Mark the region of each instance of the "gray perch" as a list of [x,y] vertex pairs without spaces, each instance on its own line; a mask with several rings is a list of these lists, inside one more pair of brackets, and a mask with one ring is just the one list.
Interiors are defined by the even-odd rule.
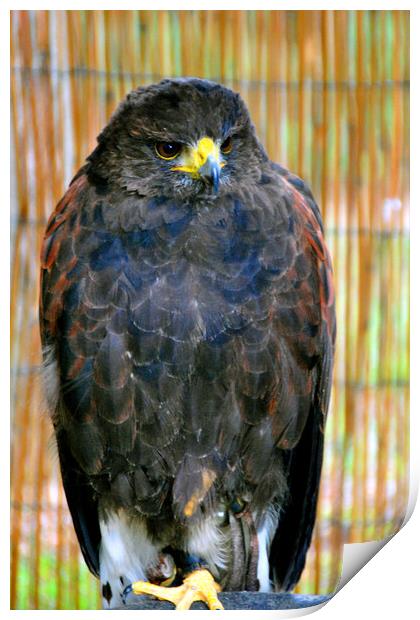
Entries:
[[[302,608],[314,606],[328,601],[332,596],[310,595],[298,595],[286,593],[233,592],[223,592],[218,595],[226,611],[227,610],[276,610]],[[139,610],[164,610],[175,609],[171,603],[164,601],[160,601],[148,596],[130,596],[127,601],[127,605],[118,609]],[[195,602],[190,609],[197,610],[204,610],[208,608],[202,602]]]

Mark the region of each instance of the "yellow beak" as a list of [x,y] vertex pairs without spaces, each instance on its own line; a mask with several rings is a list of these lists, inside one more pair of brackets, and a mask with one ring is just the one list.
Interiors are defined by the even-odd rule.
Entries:
[[171,168],[172,170],[186,172],[190,174],[195,178],[202,178],[212,183],[216,192],[218,188],[221,167],[225,164],[220,160],[220,149],[211,138],[205,137],[200,140],[196,146],[192,148],[188,148],[182,157],[180,165],[175,166]]

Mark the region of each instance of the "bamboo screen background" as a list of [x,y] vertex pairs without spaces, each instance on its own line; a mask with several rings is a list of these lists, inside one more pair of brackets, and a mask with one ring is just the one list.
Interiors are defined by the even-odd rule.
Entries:
[[40,360],[37,314],[39,255],[43,230],[48,216],[74,174],[95,144],[95,138],[120,100],[132,87],[168,76],[193,75],[215,79],[240,92],[248,105],[260,138],[272,158],[309,180],[321,207],[334,264],[337,298],[338,342],[317,528],[298,591],[305,593],[331,592],[340,576],[342,543],[379,539],[397,530],[404,516],[408,490],[408,317],[409,239],[408,228],[409,88],[409,13],[396,11],[290,11],[284,12],[242,11],[15,11],[11,13],[12,55],[11,91],[12,99],[12,425],[11,608],[95,608],[100,604],[97,586],[81,559],[61,487],[49,423],[43,407],[37,373]]

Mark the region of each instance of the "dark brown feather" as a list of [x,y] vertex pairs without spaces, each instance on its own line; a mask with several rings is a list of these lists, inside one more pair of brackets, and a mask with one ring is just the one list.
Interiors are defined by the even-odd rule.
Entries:
[[[271,557],[272,568],[279,582],[289,588],[299,578],[313,526],[322,452],[322,434],[328,405],[335,332],[334,303],[330,258],[325,244],[318,207],[304,182],[270,162],[258,143],[243,103],[229,90],[200,81],[168,82],[132,93],[99,138],[99,145],[74,180],[49,221],[42,251],[40,318],[43,345],[55,355],[60,385],[57,409],[52,413],[59,441],[63,480],[79,539],[90,567],[96,570],[96,561],[89,541],[92,516],[86,526],[78,522],[78,484],[88,485],[90,507],[108,503],[147,516],[151,531],[158,529],[153,519],[182,525],[211,512],[216,504],[244,496],[257,520],[272,504],[284,503]],[[201,182],[181,181],[158,160],[150,145],[157,136],[191,141],[203,135],[222,136],[228,129],[235,133],[237,147],[223,170],[219,194],[215,197]],[[184,101],[180,118],[164,105],[166,91],[175,92]],[[284,552],[277,549],[282,537],[290,537]],[[77,474],[72,478],[67,470],[70,462]],[[284,501],[287,486],[291,503]],[[92,529],[92,540],[97,541],[97,531]]]

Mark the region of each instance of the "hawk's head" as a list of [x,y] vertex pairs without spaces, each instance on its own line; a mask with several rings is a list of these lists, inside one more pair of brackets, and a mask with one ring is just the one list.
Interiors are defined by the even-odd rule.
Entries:
[[261,161],[267,158],[258,141],[246,107],[239,95],[220,85],[209,81],[193,78],[179,79],[166,79],[157,84],[139,88],[131,92],[119,107],[98,139],[98,146],[89,158],[93,172],[129,190],[144,196],[174,196],[185,198],[206,194],[207,198],[227,190],[232,191],[246,179],[258,178]]

